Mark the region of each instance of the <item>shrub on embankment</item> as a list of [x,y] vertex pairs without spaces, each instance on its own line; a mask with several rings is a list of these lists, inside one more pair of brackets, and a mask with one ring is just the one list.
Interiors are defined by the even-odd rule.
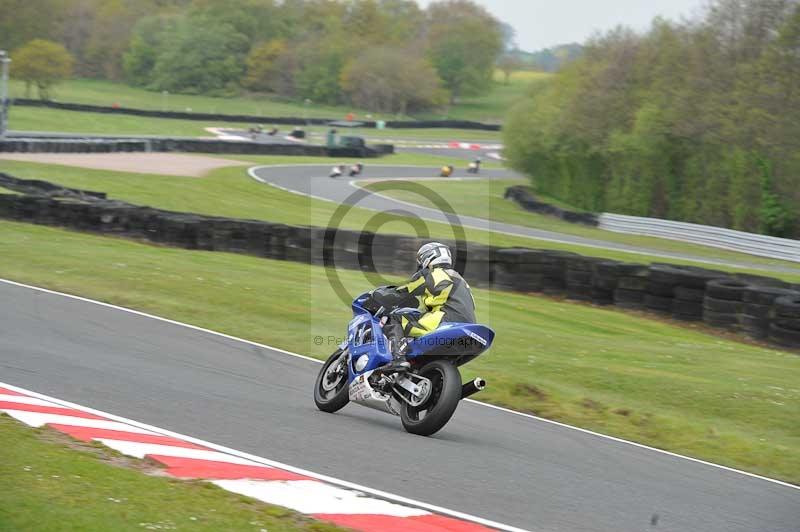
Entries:
[[795,53],[800,42],[800,6],[795,2],[773,2],[716,0],[700,19],[677,23],[658,19],[645,35],[619,28],[589,42],[582,58],[560,71],[550,83],[538,86],[527,99],[513,109],[504,128],[507,159],[513,168],[531,175],[536,190],[593,212],[611,212],[686,221],[778,236],[800,237],[800,189],[796,186],[800,168],[800,93],[795,88],[800,80],[800,64]]
[[[538,292],[596,304],[644,311],[683,321],[702,322],[709,326],[746,334],[752,338],[771,341],[785,347],[800,348],[800,287],[769,277],[731,275],[725,272],[667,264],[642,265],[625,263],[560,251],[519,248],[497,248],[477,243],[451,243],[457,251],[457,268],[476,286],[523,292]],[[0,218],[57,226],[111,235],[137,238],[180,248],[240,253],[281,260],[384,273],[403,274],[413,269],[409,259],[424,240],[418,238],[358,231],[302,226],[167,211],[108,199],[101,193],[63,188],[45,181],[17,179],[0,173],[0,185],[22,195],[0,195]]]

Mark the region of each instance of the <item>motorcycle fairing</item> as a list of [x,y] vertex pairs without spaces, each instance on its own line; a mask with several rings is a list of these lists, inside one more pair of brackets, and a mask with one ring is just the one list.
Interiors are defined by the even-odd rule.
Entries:
[[[490,328],[483,325],[470,323],[443,323],[440,327],[428,334],[410,341],[406,358],[413,359],[420,356],[433,357],[451,357],[455,365],[461,365],[473,359],[490,347],[494,338],[494,333]],[[349,379],[348,384],[352,384],[356,378],[391,362],[392,358],[387,339],[383,333],[380,321],[362,306],[368,295],[364,294],[353,302],[352,306],[354,317],[349,324],[347,343],[348,349]]]

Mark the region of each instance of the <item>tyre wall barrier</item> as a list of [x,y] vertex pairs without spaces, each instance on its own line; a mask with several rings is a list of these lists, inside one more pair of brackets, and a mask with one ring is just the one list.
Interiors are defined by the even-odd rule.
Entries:
[[[168,111],[164,111],[60,102],[18,98],[13,100],[14,105],[49,108],[76,111],[112,114],[120,114],[161,118],[206,121],[269,123],[277,125],[325,125],[341,119],[329,118],[272,117],[249,115]],[[500,131],[501,126],[496,124],[486,124],[478,122],[460,120],[410,121],[386,121],[385,126],[389,128],[416,128],[420,129],[443,128],[494,131]],[[376,121],[359,121],[365,127],[376,128]]]
[[347,158],[375,158],[387,153],[392,153],[394,148],[390,145],[381,145],[380,149],[365,147],[347,148],[343,147],[329,148],[324,146],[301,144],[267,144],[244,141],[232,141],[209,139],[169,138],[134,139],[72,138],[22,138],[16,137],[10,140],[0,141],[0,152],[53,153],[105,153],[128,152],[177,152],[200,153],[308,156]]
[[593,213],[569,211],[550,204],[539,201],[533,196],[528,188],[517,184],[506,189],[504,195],[504,199],[511,199],[517,203],[526,210],[552,216],[555,216],[565,221],[573,223],[578,223],[591,226],[597,226],[598,222],[597,215]]
[[[499,248],[473,243],[445,242],[457,250],[455,267],[475,286],[527,293],[542,293],[595,304],[654,313],[681,321],[695,321],[787,347],[800,349],[800,287],[774,278],[749,275],[736,275],[702,268],[658,263],[650,265],[632,264],[560,251],[522,248]],[[268,258],[387,274],[407,275],[414,270],[414,253],[425,240],[419,238],[219,217],[162,210],[104,198],[98,193],[62,188],[47,182],[17,179],[0,173],[0,186],[19,191],[25,195],[0,194],[0,218],[69,228],[103,234],[129,237],[187,249],[240,253]]]

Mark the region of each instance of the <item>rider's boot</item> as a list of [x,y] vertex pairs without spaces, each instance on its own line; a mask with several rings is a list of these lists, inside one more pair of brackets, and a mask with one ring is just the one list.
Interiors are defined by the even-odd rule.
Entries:
[[390,351],[394,360],[385,367],[387,371],[407,371],[411,366],[405,355],[408,348],[408,341],[400,321],[396,316],[391,316],[383,326],[383,330],[389,342]]
[[391,341],[393,360],[386,368],[391,371],[405,372],[409,370],[411,366],[405,355],[408,346],[407,339],[403,337],[399,338],[399,339]]

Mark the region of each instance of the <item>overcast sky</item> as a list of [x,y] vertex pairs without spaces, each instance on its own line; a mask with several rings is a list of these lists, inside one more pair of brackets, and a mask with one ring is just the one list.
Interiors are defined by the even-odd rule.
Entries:
[[[706,4],[706,0],[473,0],[485,7],[497,18],[512,25],[517,33],[517,43],[522,50],[530,51],[570,42],[584,42],[595,30],[608,30],[621,23],[639,30],[647,28],[653,18],[659,15],[672,19],[678,19],[683,15],[690,15]],[[423,6],[427,6],[432,0],[416,0]]]

